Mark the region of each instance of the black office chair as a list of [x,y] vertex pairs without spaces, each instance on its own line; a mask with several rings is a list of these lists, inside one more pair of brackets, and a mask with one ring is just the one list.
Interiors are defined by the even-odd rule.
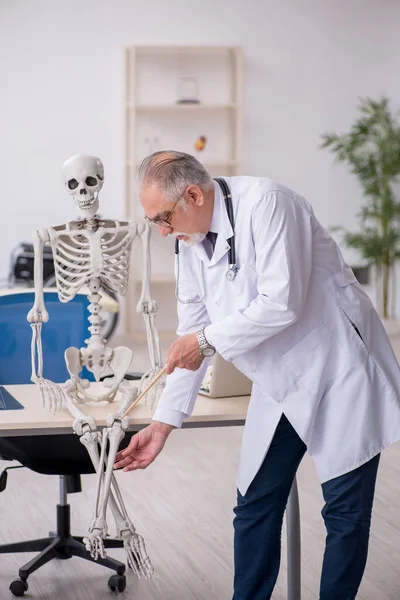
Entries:
[[[15,579],[9,587],[14,596],[22,596],[28,589],[27,579],[29,575],[54,558],[65,559],[77,556],[117,571],[108,580],[109,590],[122,592],[126,588],[125,564],[109,557],[95,561],[87,551],[81,537],[71,536],[70,523],[70,506],[67,501],[67,494],[81,491],[81,475],[95,472],[86,449],[75,434],[52,435],[0,438],[0,458],[8,460],[16,460],[37,473],[59,475],[59,502],[56,508],[57,520],[56,531],[49,533],[48,537],[32,540],[0,545],[0,553],[33,552],[41,552],[19,570],[19,579]],[[105,539],[105,548],[123,548],[123,540]],[[9,467],[0,475],[0,491],[4,490],[7,480],[7,470],[14,467]],[[121,444],[121,449],[127,446],[134,432],[128,432]]]
[[[22,465],[38,473],[58,475],[60,489],[56,532],[51,532],[47,538],[0,545],[0,553],[29,552],[41,552],[19,570],[19,578],[11,582],[10,589],[13,595],[22,596],[28,589],[27,579],[29,575],[54,558],[66,559],[76,556],[92,561],[80,537],[70,536],[70,506],[67,501],[67,494],[81,491],[81,475],[95,472],[86,448],[80,443],[78,436],[72,434],[34,436],[0,437],[0,458],[19,461]],[[25,317],[34,302],[33,292],[6,295],[0,297],[0,337],[2,344],[0,351],[0,384],[11,384],[30,383],[30,329]],[[43,329],[43,347],[45,375],[55,381],[65,381],[68,377],[63,356],[64,349],[69,346],[82,347],[87,336],[87,298],[78,296],[65,306],[60,303],[55,293],[45,293],[45,301],[50,314],[50,320]],[[99,558],[96,562],[117,572],[109,578],[108,585],[112,591],[123,591],[126,585],[125,564],[110,558],[103,559]],[[105,548],[118,548],[123,546],[122,540],[106,539]],[[5,488],[9,467],[0,476],[0,491]],[[127,446],[134,432],[129,432],[121,443],[121,449]],[[140,379],[141,373],[127,374],[126,379]],[[92,376],[86,372],[85,377]]]

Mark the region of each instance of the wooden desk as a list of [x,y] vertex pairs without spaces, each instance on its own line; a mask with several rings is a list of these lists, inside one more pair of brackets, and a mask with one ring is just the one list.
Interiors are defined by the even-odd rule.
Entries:
[[[63,434],[72,432],[73,418],[67,410],[62,408],[53,415],[43,404],[39,388],[33,384],[5,386],[5,389],[23,405],[25,409],[13,410],[0,410],[0,436],[14,436]],[[244,424],[250,396],[245,396],[216,399],[212,399],[199,395],[196,402],[192,416],[184,422],[183,427],[198,427],[240,425]],[[144,404],[144,398],[130,413],[130,425],[129,430],[139,430],[151,422],[155,407],[151,408]],[[83,406],[83,411],[90,416],[94,416],[100,428],[105,425],[108,414],[117,410],[118,404],[102,402],[98,404],[90,403]],[[94,383],[91,387],[94,392],[99,388],[104,389],[101,383]]]
[[[38,387],[32,383],[27,385],[11,385],[5,387],[25,408],[17,410],[0,410],[0,437],[15,436],[55,435],[59,434],[72,433],[73,418],[65,409],[61,409],[54,414],[49,413],[47,408],[43,407],[42,400]],[[199,394],[191,417],[184,421],[183,427],[218,427],[244,424],[250,397],[246,396],[211,399]],[[287,525],[288,587],[288,600],[301,600],[300,571],[301,558],[300,545],[300,526],[299,503],[296,478],[289,496],[286,513]],[[154,410],[144,404],[140,403],[131,410],[129,430],[139,430],[150,423]],[[97,423],[100,427],[105,425],[106,416],[114,410],[112,404],[103,402],[98,404],[91,403],[83,406],[85,413],[96,418]],[[95,383],[91,386],[93,391],[99,386],[103,387],[101,383]]]

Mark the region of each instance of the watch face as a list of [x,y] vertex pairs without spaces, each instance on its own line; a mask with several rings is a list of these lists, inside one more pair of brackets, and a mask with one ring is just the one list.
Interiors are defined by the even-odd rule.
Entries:
[[207,357],[212,356],[215,354],[215,349],[211,347],[209,347],[202,350],[202,352],[203,356]]

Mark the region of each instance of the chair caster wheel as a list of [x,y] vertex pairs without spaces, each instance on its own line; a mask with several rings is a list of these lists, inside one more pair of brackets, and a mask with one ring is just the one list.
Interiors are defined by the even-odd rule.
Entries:
[[11,583],[9,588],[11,592],[14,596],[23,596],[24,594],[28,589],[28,584],[27,582],[22,580],[23,579],[16,579]]
[[125,590],[126,586],[126,576],[124,575],[113,575],[109,578],[108,582],[108,586],[111,591],[116,592],[114,591],[122,592]]

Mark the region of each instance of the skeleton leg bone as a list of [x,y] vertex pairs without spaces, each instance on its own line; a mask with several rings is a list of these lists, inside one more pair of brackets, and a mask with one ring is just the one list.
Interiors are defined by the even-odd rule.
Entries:
[[85,431],[80,437],[80,441],[86,448],[92,461],[94,467],[97,473],[97,479],[96,500],[93,517],[89,525],[88,532],[88,536],[83,539],[87,550],[96,561],[98,557],[105,558],[106,554],[104,546],[104,540],[108,534],[106,519],[102,523],[99,517],[98,500],[104,477],[104,473],[103,468],[105,456],[105,448],[103,445],[100,457],[98,451],[98,444],[101,443],[101,434],[96,431],[89,431],[85,426]]
[[[96,431],[89,431],[86,426],[80,439],[87,449],[97,473],[97,481],[96,498],[93,517],[89,527],[89,534],[84,540],[87,549],[96,560],[98,556],[105,557],[104,539],[108,536],[106,517],[106,510],[109,505],[115,519],[117,531],[117,538],[123,540],[129,563],[135,574],[150,578],[154,570],[146,551],[143,538],[137,532],[127,513],[113,470],[116,453],[130,421],[126,416],[121,422],[119,419],[134,400],[137,394],[137,388],[132,386],[130,382],[122,381],[119,390],[122,394],[119,411],[113,415],[109,415],[107,421],[108,427],[104,428],[102,435]],[[101,452],[99,457],[98,443],[101,443]],[[108,442],[109,446],[108,457],[106,451]]]
[[[154,571],[146,551],[143,538],[137,533],[130,519],[125,507],[119,487],[114,474],[113,473],[111,480],[113,491],[110,492],[109,499],[109,505],[115,520],[117,531],[117,538],[123,540],[127,555],[128,561],[134,573],[139,577],[142,575],[149,580]],[[101,459],[98,448],[99,438],[101,434],[97,432],[86,431],[80,438],[81,443],[86,447],[95,468],[98,474],[103,474],[103,469],[104,463],[101,463]],[[89,538],[85,538],[84,541],[88,550],[95,559],[99,556],[105,557],[103,538],[100,536],[96,538],[95,543]],[[96,515],[92,522],[94,526],[98,513],[98,505],[96,502]]]
[[69,379],[63,384],[59,386],[62,393],[63,405],[75,419],[73,423],[73,431],[80,436],[83,432],[83,428],[86,424],[92,431],[96,431],[96,422],[94,418],[89,416],[82,412],[78,405],[75,403],[73,393],[76,392],[77,387],[76,383],[73,379]]
[[[106,512],[110,494],[111,480],[113,476],[112,465],[110,470],[109,460],[113,454],[117,452],[120,442],[125,435],[120,422],[116,421],[111,429],[107,427],[103,429],[101,443],[101,451],[100,455],[96,494],[94,515],[91,523],[89,527],[89,534],[84,540],[87,549],[95,559],[99,556],[105,557],[104,540],[108,534],[106,518]],[[109,442],[109,449],[108,458],[106,451]]]

